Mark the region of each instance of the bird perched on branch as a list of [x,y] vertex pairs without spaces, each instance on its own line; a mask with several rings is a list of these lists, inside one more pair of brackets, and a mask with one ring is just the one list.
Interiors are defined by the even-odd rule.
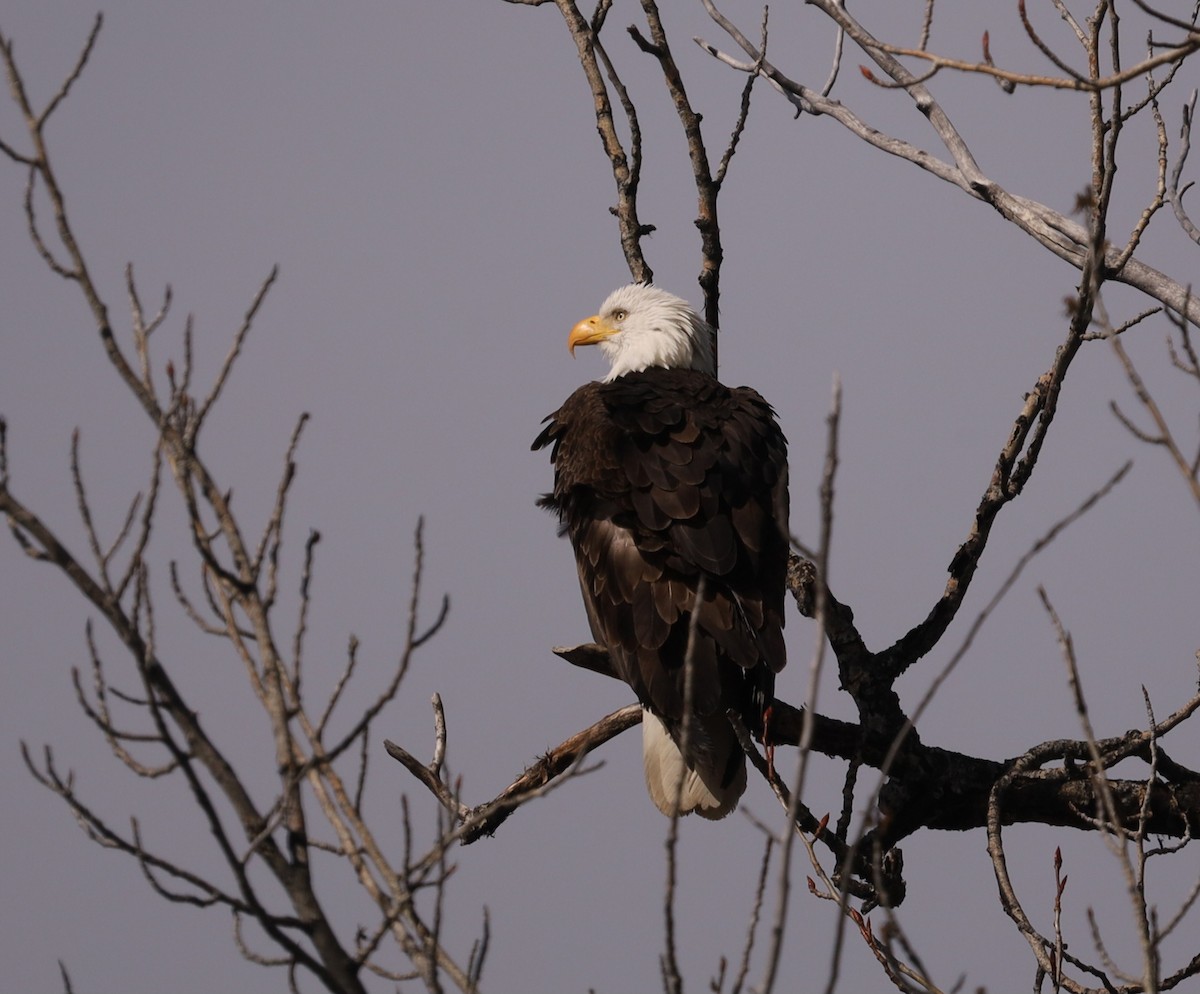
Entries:
[[568,336],[569,349],[595,344],[612,364],[607,377],[578,388],[552,416],[533,444],[534,451],[550,445],[555,487],[538,502],[555,513],[574,550],[585,607],[594,638],[607,647],[614,670],[631,686],[643,708],[643,757],[649,796],[665,815],[696,813],[717,820],[733,810],[746,786],[745,757],[726,712],[732,710],[760,737],[773,699],[775,677],[785,663],[783,602],[789,544],[786,442],[769,405],[750,387],[727,388],[714,377],[714,330],[685,301],[650,284],[630,284],[610,293],[599,313],[576,324]]

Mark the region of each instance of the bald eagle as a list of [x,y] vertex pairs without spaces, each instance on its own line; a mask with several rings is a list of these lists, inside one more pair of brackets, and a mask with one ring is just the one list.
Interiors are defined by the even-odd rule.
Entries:
[[[579,387],[547,421],[531,448],[551,447],[555,488],[537,502],[555,513],[574,550],[584,603],[594,638],[607,648],[614,671],[629,684],[643,707],[643,759],[649,796],[664,814],[691,812],[716,820],[733,810],[746,786],[745,757],[725,712],[732,708],[760,736],[778,673],[785,663],[783,598],[789,544],[786,442],[769,405],[752,388],[727,388],[714,378],[714,330],[683,300],[650,284],[632,284],[613,291],[597,314],[574,325],[567,346],[597,345],[612,365],[605,379]],[[684,686],[689,650],[691,662],[691,693]]]

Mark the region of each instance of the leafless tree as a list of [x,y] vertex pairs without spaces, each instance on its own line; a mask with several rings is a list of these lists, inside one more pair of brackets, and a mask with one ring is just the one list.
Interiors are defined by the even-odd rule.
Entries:
[[[801,612],[819,619],[837,665],[839,685],[854,701],[860,721],[849,726],[808,710],[788,711],[777,733],[785,742],[847,763],[847,799],[864,769],[877,769],[870,823],[854,826],[848,799],[836,827],[810,813],[795,789],[772,782],[819,875],[812,891],[839,904],[899,990],[931,990],[925,971],[890,912],[905,898],[899,842],[920,830],[987,830],[1002,905],[1034,952],[1039,989],[1150,991],[1169,989],[1200,971],[1200,955],[1169,969],[1161,961],[1162,942],[1192,908],[1200,883],[1165,925],[1147,908],[1146,861],[1186,847],[1200,818],[1200,775],[1164,757],[1163,736],[1200,708],[1200,695],[1182,701],[1166,719],[1158,719],[1147,701],[1147,727],[1113,739],[1097,739],[1090,725],[1068,636],[1046,598],[1077,695],[1078,735],[1033,746],[1016,760],[997,761],[939,749],[922,742],[916,726],[929,697],[907,714],[895,689],[896,680],[940,643],[962,607],[998,515],[1020,496],[1035,471],[1059,406],[1067,371],[1086,342],[1114,350],[1151,428],[1140,427],[1117,406],[1113,411],[1140,440],[1165,449],[1197,501],[1200,446],[1179,440],[1179,428],[1168,423],[1122,347],[1121,337],[1156,314],[1170,324],[1169,361],[1183,376],[1200,377],[1191,331],[1200,318],[1189,284],[1143,263],[1137,253],[1146,230],[1168,204],[1190,239],[1198,236],[1183,204],[1195,94],[1181,104],[1178,142],[1171,143],[1160,100],[1184,64],[1200,47],[1196,8],[1181,18],[1143,3],[1100,0],[1084,14],[1062,0],[1048,0],[1043,11],[1063,20],[1075,37],[1075,51],[1059,52],[1043,40],[1023,0],[1014,6],[1029,43],[1050,65],[1050,75],[1011,71],[994,61],[986,33],[977,59],[940,54],[931,47],[937,3],[927,0],[914,26],[920,40],[914,48],[880,39],[839,0],[810,0],[807,16],[830,27],[832,69],[818,85],[799,82],[767,58],[768,10],[752,33],[737,26],[710,0],[702,3],[731,49],[694,39],[710,55],[744,77],[741,111],[729,127],[716,170],[673,52],[658,3],[641,0],[640,21],[627,28],[634,45],[656,61],[680,120],[697,193],[701,259],[698,278],[710,322],[717,325],[722,253],[717,201],[746,126],[755,81],[765,81],[801,114],[830,117],[871,148],[908,162],[994,209],[997,216],[1079,270],[1078,288],[1067,302],[1063,339],[1017,411],[969,530],[952,558],[942,596],[895,644],[871,651],[855,626],[854,613],[823,583],[826,541],[794,558],[790,584]],[[1078,91],[1091,127],[1090,180],[1070,217],[1004,187],[986,175],[930,86],[956,74],[990,75],[1007,94],[1019,87]],[[1002,826],[1025,822],[1101,832],[1125,870],[1144,958],[1136,969],[1117,967],[1095,933],[1095,963],[1066,954],[1061,934],[1046,937],[1033,928],[1006,873]],[[508,0],[531,7],[554,3],[574,42],[594,100],[597,127],[616,182],[619,237],[634,279],[651,278],[642,242],[650,230],[637,201],[644,152],[636,105],[610,57],[612,3],[602,0],[588,18],[573,0]],[[858,66],[865,78],[908,99],[932,130],[928,148],[891,135],[832,96],[850,44],[873,68]],[[1154,119],[1158,178],[1133,229],[1119,236],[1109,228],[1119,152],[1128,123],[1142,114]],[[978,617],[933,689],[968,651],[975,632],[1031,559],[1125,476],[1127,465],[1032,546]],[[1127,284],[1148,298],[1148,309],[1118,323],[1108,316],[1103,290],[1108,283]],[[835,401],[824,487],[826,532],[837,456]],[[1144,763],[1143,779],[1113,779],[1108,770],[1131,757]],[[887,927],[880,936],[849,898],[886,911]],[[563,654],[601,671],[592,648]],[[763,990],[776,984],[777,948],[769,958]],[[1177,840],[1173,845],[1148,846],[1151,835]],[[787,887],[786,834],[781,885]]]
[[[476,990],[489,938],[485,915],[479,940],[465,957],[456,958],[443,946],[440,930],[448,847],[457,835],[454,826],[436,814],[433,845],[420,851],[405,811],[403,848],[382,845],[364,816],[369,750],[380,713],[395,698],[413,657],[441,628],[449,605],[444,599],[430,621],[420,619],[422,544],[418,527],[406,643],[371,704],[348,720],[335,713],[346,687],[357,676],[358,644],[351,638],[342,675],[327,699],[311,693],[302,678],[310,585],[320,534],[312,531],[304,544],[299,617],[290,624],[279,619],[280,555],[297,448],[308,415],[301,415],[285,453],[271,514],[255,533],[235,513],[230,486],[217,478],[202,452],[202,432],[277,274],[269,274],[252,301],[214,381],[203,388],[194,382],[190,320],[183,325],[181,362],[155,360],[150,339],[171,317],[170,290],[154,312],[143,305],[131,266],[125,274],[131,325],[118,335],[76,236],[46,141],[46,125],[81,77],[103,24],[99,16],[75,65],[45,107],[32,106],[9,39],[0,35],[0,49],[11,94],[27,126],[22,140],[3,137],[0,149],[27,174],[25,205],[29,236],[47,266],[83,296],[112,369],[147,416],[156,434],[145,489],[132,497],[116,535],[100,534],[84,482],[77,431],[70,455],[75,494],[89,555],[75,557],[39,513],[22,500],[9,474],[4,423],[0,420],[0,505],[14,539],[29,557],[59,569],[114,632],[133,667],[123,687],[113,680],[88,624],[89,679],[73,671],[79,707],[123,764],[138,778],[182,778],[220,853],[224,874],[199,872],[146,846],[136,818],[126,830],[103,819],[47,746],[39,760],[23,745],[28,769],[38,781],[61,797],[92,840],[132,856],[154,891],[169,901],[228,910],[239,952],[253,962],[286,968],[290,990],[309,974],[332,992],[363,992],[367,972],[393,980],[418,979],[429,990]],[[170,587],[180,608],[203,633],[223,641],[244,667],[248,688],[260,705],[275,748],[261,763],[235,764],[221,735],[205,724],[177,680],[184,663],[159,650],[147,546],[160,515],[163,478],[173,481],[182,496],[193,561],[169,564]],[[317,865],[335,862],[361,886],[379,912],[376,921],[353,929],[330,920],[313,880]],[[265,806],[250,785],[262,765],[278,779],[275,795]],[[444,755],[444,730],[430,768],[439,773]],[[41,203],[49,206],[49,224],[38,214]]]
[[[767,59],[768,16],[747,33],[703,0],[725,42],[699,44],[742,91],[740,112],[713,147],[692,104],[657,3],[643,0],[629,41],[657,65],[680,121],[696,190],[700,285],[709,321],[717,325],[723,252],[717,203],[764,82],[802,114],[833,119],[871,148],[916,166],[977,201],[1080,272],[1056,348],[1014,415],[969,529],[952,557],[943,592],[894,644],[872,650],[824,577],[838,465],[838,394],[830,413],[820,541],[793,556],[788,582],[800,613],[816,619],[825,637],[810,670],[814,687],[827,650],[858,715],[852,723],[780,701],[771,726],[775,744],[799,748],[799,777],[785,783],[744,733],[746,753],[779,798],[785,828],[764,826],[764,856],[752,921],[737,973],[717,978],[715,989],[741,991],[748,981],[751,946],[761,932],[767,947],[759,990],[781,989],[779,965],[797,841],[812,865],[807,887],[852,926],[898,990],[937,990],[896,916],[907,888],[900,842],[927,830],[985,833],[1003,909],[1030,947],[1038,990],[1167,991],[1200,972],[1195,942],[1181,964],[1164,962],[1163,940],[1180,929],[1200,890],[1200,880],[1180,907],[1161,917],[1147,893],[1146,866],[1183,851],[1200,819],[1200,774],[1168,755],[1164,738],[1200,708],[1199,693],[1160,718],[1147,698],[1145,728],[1105,739],[1093,731],[1071,640],[1048,595],[1042,595],[1076,699],[1071,734],[1003,760],[928,746],[917,730],[927,702],[1028,563],[1123,478],[1127,465],[1036,541],[977,616],[924,700],[906,711],[895,682],[943,642],[964,604],[998,516],[1025,492],[1063,399],[1065,375],[1082,348],[1111,348],[1124,369],[1138,410],[1114,413],[1139,440],[1167,453],[1200,506],[1200,447],[1167,419],[1122,345],[1123,336],[1164,321],[1170,332],[1164,362],[1200,383],[1193,333],[1200,311],[1187,282],[1157,271],[1139,259],[1140,240],[1168,206],[1190,239],[1200,241],[1184,202],[1195,95],[1181,104],[1178,140],[1169,139],[1164,93],[1200,46],[1197,14],[1170,16],[1138,0],[1098,0],[1085,17],[1058,0],[1033,13],[1014,5],[1031,45],[1052,68],[1047,76],[1010,71],[994,60],[985,34],[978,59],[934,51],[935,0],[917,16],[915,48],[880,40],[838,0],[810,0],[806,14],[830,30],[832,67],[818,85],[800,83]],[[359,675],[353,638],[338,686],[323,700],[302,681],[309,594],[320,534],[308,535],[300,575],[289,581],[279,566],[286,512],[305,415],[296,422],[268,519],[255,530],[234,510],[230,486],[207,463],[199,439],[275,277],[264,279],[212,384],[194,384],[190,322],[184,323],[180,356],[163,363],[150,338],[172,319],[170,291],[157,308],[144,308],[131,267],[126,280],[131,325],[116,331],[75,234],[46,140],[44,127],[81,77],[101,29],[99,18],[76,64],[45,107],[32,106],[8,38],[0,39],[11,94],[27,125],[23,137],[0,135],[0,151],[28,176],[24,200],[29,236],[47,266],[82,295],[111,366],[156,432],[146,488],[132,498],[116,535],[100,535],[74,441],[71,463],[88,556],[74,556],[9,476],[5,435],[0,422],[0,506],[21,549],[63,573],[114,633],[127,654],[134,689],[119,689],[89,627],[90,689],[76,672],[78,705],[135,776],[181,778],[215,839],[224,872],[200,872],[147,848],[136,820],[125,830],[105,821],[47,748],[39,759],[25,752],[31,774],[61,797],[94,841],[132,856],[156,893],[171,901],[227,909],[243,956],[286,969],[293,990],[307,974],[332,991],[363,991],[366,974],[467,991],[477,990],[489,941],[486,914],[476,944],[463,955],[445,948],[441,928],[451,848],[495,834],[522,805],[576,773],[587,753],[641,720],[636,706],[616,711],[562,743],[491,800],[469,805],[445,767],[446,723],[440,701],[434,700],[432,759],[426,763],[395,742],[386,748],[432,797],[433,842],[420,848],[404,804],[404,846],[392,853],[367,823],[368,749],[414,657],[440,629],[448,606],[421,620],[421,533],[418,528],[406,643],[372,703],[350,719],[334,716],[347,684]],[[931,87],[968,73],[992,77],[1001,87],[1075,90],[1091,124],[1090,181],[1071,217],[1004,188],[985,174]],[[240,661],[273,741],[274,798],[264,806],[179,686],[177,665],[157,645],[148,540],[160,521],[163,480],[172,480],[181,494],[192,560],[166,569],[178,608]],[[1098,833],[1121,866],[1143,956],[1135,966],[1115,963],[1099,926],[1068,952],[1057,911],[1052,933],[1037,931],[1007,871],[1004,828],[1024,822]],[[585,15],[574,0],[508,0],[530,6],[553,5],[564,20],[590,89],[598,132],[616,184],[617,235],[634,279],[651,279],[639,191],[644,149],[636,102],[611,57],[610,0]],[[1109,227],[1118,152],[1131,119],[1148,115],[1156,123],[1158,179],[1135,226],[1119,237]],[[850,50],[874,65],[861,74],[912,105],[931,130],[930,148],[891,136],[833,97]],[[347,944],[313,884],[313,866],[338,865],[368,893],[378,917]],[[807,798],[803,774],[810,755],[846,764],[843,797]],[[1121,320],[1108,314],[1104,290],[1109,283],[1127,284],[1148,298],[1146,310]],[[1046,11],[1068,23],[1078,47],[1064,54],[1043,41],[1034,20]],[[612,676],[603,646],[556,649],[571,664]],[[681,991],[668,892],[663,987]],[[279,592],[286,581],[300,586],[299,617],[281,622]],[[836,987],[841,940],[831,956],[827,990]],[[1139,777],[1112,775],[1117,763],[1142,765]],[[1068,879],[1056,865],[1056,895],[1062,899]],[[872,816],[855,824],[866,796]]]

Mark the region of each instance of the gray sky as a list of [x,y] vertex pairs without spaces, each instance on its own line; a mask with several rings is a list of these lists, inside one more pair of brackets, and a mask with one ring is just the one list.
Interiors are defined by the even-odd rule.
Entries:
[[[358,701],[366,701],[402,645],[416,522],[425,516],[425,618],[445,591],[453,603],[447,628],[421,652],[398,703],[374,729],[422,756],[432,750],[431,693],[446,700],[452,762],[470,804],[492,797],[537,754],[631,698],[626,688],[559,662],[548,647],[588,638],[569,549],[532,501],[551,481],[545,453],[528,452],[539,423],[578,383],[603,373],[598,354],[566,355],[566,331],[627,277],[609,207],[615,195],[572,44],[556,11],[485,2],[172,4],[112,0],[91,65],[50,129],[52,153],[85,254],[118,322],[126,313],[122,268],[132,260],[145,302],[174,287],[174,318],[156,334],[157,363],[179,358],[183,315],[193,314],[200,379],[213,374],[258,285],[276,262],[282,270],[202,447],[248,522],[265,518],[294,419],[308,411],[283,560],[293,592],[307,529],[321,530],[308,652],[310,688],[337,679],[351,632],[362,641]],[[831,582],[873,649],[894,641],[932,606],[1021,402],[1065,334],[1063,307],[1077,274],[978,204],[906,164],[868,149],[827,119],[801,118],[763,86],[720,204],[725,237],[722,379],[756,386],[775,406],[791,444],[793,531],[815,543],[818,481],[831,382],[840,373],[845,401]],[[999,759],[1078,732],[1054,635],[1035,594],[1043,583],[1074,638],[1098,734],[1144,725],[1143,684],[1163,715],[1195,687],[1196,511],[1165,455],[1137,445],[1106,409],[1110,398],[1136,408],[1110,349],[1098,342],[1076,360],[1040,467],[1024,498],[1002,514],[965,611],[940,647],[899,686],[911,708],[1022,552],[1132,455],[1133,475],[1029,567],[920,724],[925,742]],[[83,606],[59,575],[0,545],[0,773],[5,788],[0,992],[55,990],[60,957],[81,991],[279,991],[285,977],[241,961],[224,914],[163,904],[127,858],[98,849],[23,768],[17,743],[50,744],[86,800],[119,827],[135,814],[148,843],[203,871],[215,858],[179,784],[134,781],[75,708],[69,667],[87,665]],[[464,959],[486,903],[493,925],[485,986],[494,991],[645,990],[657,987],[666,823],[645,797],[636,732],[603,748],[604,769],[519,811],[495,838],[461,851],[449,896],[448,943]],[[112,534],[149,471],[152,435],[107,364],[78,294],[47,272],[23,234],[21,170],[0,162],[0,406],[8,422],[12,487],[83,553],[67,463],[71,429],[82,427],[82,462],[101,528]],[[1025,944],[1000,912],[982,835],[924,835],[904,843],[910,893],[900,915],[937,982],[1003,989],[1032,980]],[[1066,211],[1089,177],[1085,98],[1025,91],[1006,98],[991,81],[944,76],[933,85],[988,174],[1011,190]],[[739,953],[762,845],[742,815],[682,826],[681,959],[691,990]],[[168,491],[152,551],[163,656],[266,797],[272,756],[236,659],[181,618],[166,587],[168,561],[184,557],[177,495]],[[626,69],[648,141],[641,215],[659,228],[645,247],[660,284],[698,302],[694,195],[678,125],[651,65],[617,29],[637,15],[618,6],[609,44]],[[1034,905],[1048,910],[1053,847],[1064,846],[1075,914],[1105,900],[1114,948],[1130,944],[1117,871],[1096,839],[1032,828],[1012,832],[1018,880]],[[41,104],[72,63],[95,13],[86,3],[10,0],[0,21]],[[686,42],[694,34],[725,43],[698,5],[670,4],[668,26],[713,150],[734,120],[742,79]],[[1015,16],[946,4],[933,47],[972,59],[986,27],[997,60],[1020,69],[1046,69],[1020,38]],[[786,962],[790,988],[824,981],[834,914],[799,887],[792,899]],[[825,79],[832,37],[799,5],[772,12],[774,61],[807,83]],[[863,81],[852,52],[836,94],[878,126],[929,145],[933,138],[905,95]],[[1165,324],[1150,322],[1128,347],[1188,441],[1196,403],[1164,357]],[[400,790],[431,829],[434,803],[375,748],[375,831],[400,846]],[[1127,136],[1115,226],[1129,226],[1153,193],[1153,134],[1142,125]],[[1196,250],[1165,215],[1147,238],[1144,259],[1187,281]],[[814,637],[809,623],[793,617],[780,696],[799,704]],[[817,813],[839,810],[842,766],[818,760],[806,800]],[[917,6],[858,12],[877,34],[915,41]],[[373,918],[354,888],[329,873],[328,892],[347,930]],[[844,989],[880,984],[876,964],[852,937],[843,962]],[[1163,103],[1171,135],[1200,64],[1189,64]],[[106,630],[99,641],[116,683],[131,688],[131,673]],[[770,792],[753,784],[742,806],[777,825]],[[850,705],[827,674],[819,708],[849,718]],[[1196,879],[1197,856],[1186,853],[1161,893]],[[1118,321],[1146,305],[1114,288],[1107,303]],[[1200,737],[1186,728],[1167,743],[1187,761]],[[19,119],[3,104],[0,135],[20,145]],[[727,4],[750,33],[760,17],[752,3]],[[1068,46],[1057,19],[1043,12],[1047,35]]]

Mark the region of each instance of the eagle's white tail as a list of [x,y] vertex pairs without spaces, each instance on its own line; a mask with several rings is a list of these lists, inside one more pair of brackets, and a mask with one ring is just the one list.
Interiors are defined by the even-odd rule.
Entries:
[[685,815],[694,812],[710,820],[721,819],[735,808],[747,784],[744,756],[731,727],[722,714],[698,721],[702,727],[690,731],[704,746],[688,749],[696,759],[690,767],[664,724],[649,711],[643,710],[643,759],[647,788],[651,798],[660,811],[669,817],[675,813],[678,797],[678,814]]

